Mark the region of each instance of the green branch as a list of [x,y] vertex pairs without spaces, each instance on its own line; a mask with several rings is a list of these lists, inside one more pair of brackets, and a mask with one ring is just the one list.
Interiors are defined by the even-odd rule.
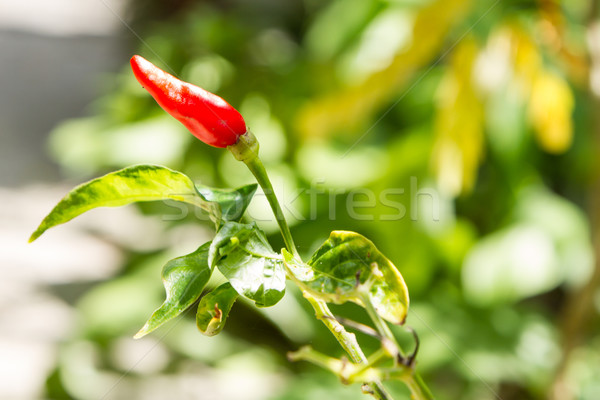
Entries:
[[[289,354],[292,360],[308,360],[335,373],[347,382],[355,379],[364,380],[363,391],[371,395],[378,400],[392,400],[380,380],[379,376],[391,377],[403,380],[410,389],[415,400],[428,400],[433,399],[429,391],[420,378],[409,366],[395,363],[395,367],[389,370],[382,370],[371,367],[373,363],[379,362],[384,353],[377,353],[369,361],[363,352],[354,334],[349,332],[345,328],[333,315],[324,300],[317,298],[300,284],[303,295],[309,302],[313,308],[316,316],[329,330],[352,360],[354,366],[349,376],[345,370],[348,366],[343,361],[326,356],[309,348],[304,348],[297,352]],[[228,147],[237,160],[244,162],[250,170],[263,190],[276,219],[288,251],[295,257],[300,260],[291,232],[264,166],[258,155],[259,144],[252,133],[248,132],[234,145]],[[374,310],[367,307],[367,311],[374,319],[375,324],[381,335],[392,343],[396,343],[387,325],[382,321]]]

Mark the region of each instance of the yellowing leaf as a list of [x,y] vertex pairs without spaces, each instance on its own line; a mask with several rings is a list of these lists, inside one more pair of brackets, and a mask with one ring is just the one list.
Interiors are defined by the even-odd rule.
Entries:
[[480,99],[473,85],[472,72],[478,49],[473,39],[465,38],[456,48],[452,56],[449,67],[438,92],[437,112],[435,124],[436,141],[434,146],[433,159],[433,166],[441,189],[451,195],[456,195],[473,187],[483,150],[483,107]]
[[439,52],[448,31],[466,12],[472,3],[470,0],[437,0],[428,4],[421,9],[416,16],[412,31],[413,42],[394,56],[388,67],[373,74],[359,84],[344,89],[311,102],[301,109],[297,118],[300,133],[307,137],[319,137],[342,131],[350,131],[358,135],[360,129],[369,128],[364,125],[381,106],[396,97],[401,96],[400,89],[411,82],[414,73],[432,60]]
[[538,142],[543,149],[551,153],[561,153],[567,150],[571,145],[573,133],[572,119],[572,115],[574,104],[574,99],[570,88],[566,81],[558,75],[548,72],[541,72],[534,80],[532,86],[529,108],[529,116]]
[[542,57],[537,46],[533,41],[529,34],[521,28],[513,25],[510,29],[511,43],[514,54],[514,67],[517,78],[524,91],[528,92],[531,88],[531,84],[543,67],[542,62]]
[[544,68],[542,56],[538,47],[529,34],[520,27],[514,25],[509,28],[514,58],[513,62],[515,75],[524,96],[529,102],[528,110],[530,122],[534,130],[536,138],[541,148],[550,153],[562,153],[568,149],[572,141],[573,129],[571,117],[574,105],[574,98],[568,83],[560,76]]

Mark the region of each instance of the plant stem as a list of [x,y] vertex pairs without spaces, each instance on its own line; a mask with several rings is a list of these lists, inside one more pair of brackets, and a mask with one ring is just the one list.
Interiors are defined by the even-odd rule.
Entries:
[[400,348],[392,332],[389,327],[383,319],[378,315],[376,310],[368,297],[369,296],[363,296],[362,301],[367,312],[374,324],[377,330],[381,336],[385,338],[400,352]]
[[358,363],[367,363],[367,358],[361,349],[354,334],[347,331],[342,324],[337,321],[325,302],[312,296],[309,292],[303,291],[304,296],[312,306],[315,311],[317,319],[321,320],[334,336],[349,355],[353,362]]
[[246,164],[254,176],[261,187],[269,203],[277,221],[287,249],[295,256],[299,258],[299,255],[295,246],[292,235],[271,183],[261,159],[257,157],[247,161]]
[[254,176],[261,187],[269,203],[277,222],[284,240],[285,246],[295,257],[300,258],[294,243],[292,235],[277,198],[272,185],[265,168],[261,160],[258,155],[259,151],[259,144],[254,135],[248,130],[244,135],[240,136],[237,143],[228,148],[237,160],[244,162]]
[[[419,400],[433,400],[434,398],[429,389],[418,373],[411,368],[411,373],[402,376],[401,380],[407,385],[411,392],[413,398]],[[387,339],[400,351],[400,349],[394,336],[388,325],[386,323],[377,313],[371,302],[370,302],[368,298],[364,298],[363,301],[366,310],[380,334]]]
[[[229,147],[235,158],[245,163],[255,177],[265,194],[276,219],[285,243],[287,250],[300,260],[300,257],[294,243],[292,235],[263,163],[258,156],[258,143],[253,135],[249,132],[245,135],[241,136],[239,142]],[[360,347],[354,334],[347,331],[335,318],[324,301],[316,298],[304,289],[303,294],[315,311],[317,319],[321,320],[334,336],[339,343],[355,363],[368,363],[367,358]],[[429,400],[433,399],[429,391],[417,374],[413,373],[403,379],[410,389],[415,400]],[[378,400],[392,400],[380,381],[377,380],[365,383],[366,391]],[[388,326],[379,319],[380,324],[376,324],[382,335],[389,338],[395,343]]]
[[[290,230],[267,173],[262,162],[258,156],[258,144],[254,136],[250,132],[242,136],[237,144],[229,147],[235,158],[245,163],[254,176],[266,195],[283,237],[287,250],[300,260],[300,257],[294,243]],[[321,320],[355,363],[366,363],[367,359],[359,345],[354,334],[347,332],[343,326],[336,320],[324,301],[314,298],[310,293],[303,291],[304,296],[314,308],[317,318]],[[370,393],[379,400],[391,400],[390,396],[385,390],[381,382],[370,382],[366,384]]]
[[403,378],[403,382],[407,385],[411,392],[413,399],[424,400],[435,400],[431,392],[422,379],[416,371],[411,374]]
[[[317,319],[321,320],[348,354],[354,363],[368,363],[367,358],[360,347],[354,334],[347,331],[335,318],[324,301],[316,298],[306,291],[302,291],[304,296],[312,306],[315,311]],[[392,400],[380,381],[366,382],[372,395],[377,399],[384,400]]]

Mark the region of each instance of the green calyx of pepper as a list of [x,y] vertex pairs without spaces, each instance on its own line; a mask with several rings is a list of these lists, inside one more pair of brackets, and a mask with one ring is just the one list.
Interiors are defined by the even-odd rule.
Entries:
[[249,130],[243,135],[241,135],[236,143],[227,147],[238,161],[241,161],[247,164],[258,158],[259,144],[255,136]]

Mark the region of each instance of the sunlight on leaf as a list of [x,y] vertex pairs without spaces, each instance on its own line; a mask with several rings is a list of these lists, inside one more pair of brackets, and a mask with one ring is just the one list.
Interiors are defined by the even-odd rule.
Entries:
[[120,170],[92,180],[77,187],[64,197],[45,218],[35,232],[31,235],[30,242],[36,239],[48,229],[55,226],[69,221],[79,215],[96,207],[115,207],[141,201],[152,201],[170,199],[195,204],[201,199],[197,192],[191,179],[183,174],[164,167],[151,165],[139,165]]
[[376,248],[372,242],[358,233],[345,231],[333,231],[329,238],[313,255],[307,264],[301,264],[288,253],[284,251],[285,262],[289,269],[303,286],[317,297],[322,298],[326,301],[340,304],[350,301],[363,306],[364,301],[369,301],[374,307],[378,315],[394,324],[402,324],[405,320],[409,304],[408,290],[401,275],[394,265]]
[[234,222],[227,222],[216,234],[209,251],[209,262],[212,267],[217,267],[229,281],[238,293],[254,301],[257,306],[266,307],[276,304],[283,296],[285,292],[285,282],[286,278],[281,257],[273,251],[264,234],[255,224],[242,224]]
[[219,224],[221,220],[239,219],[249,203],[256,189],[256,184],[248,185],[235,190],[227,189],[213,189],[200,185],[196,188],[191,179],[181,173],[162,166],[146,165],[137,165],[113,172],[80,185],[64,197],[45,218],[30,238],[30,242],[34,241],[49,228],[65,223],[89,210],[99,207],[117,207],[137,202],[167,200],[174,200],[195,205],[207,211],[215,223]]

